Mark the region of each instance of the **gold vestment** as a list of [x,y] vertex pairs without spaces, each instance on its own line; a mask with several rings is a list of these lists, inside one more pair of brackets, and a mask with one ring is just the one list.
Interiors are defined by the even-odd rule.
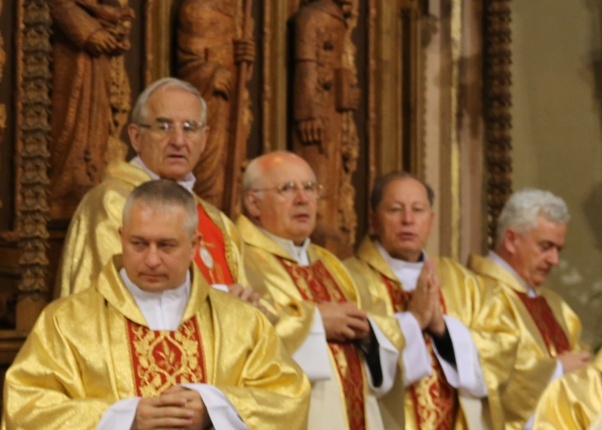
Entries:
[[[51,303],[42,313],[28,338],[6,375],[2,429],[36,429],[95,428],[102,416],[112,404],[122,399],[137,397],[141,366],[136,366],[136,358],[143,343],[131,343],[128,325],[143,326],[143,333],[160,336],[173,332],[150,330],[139,308],[119,276],[120,257],[116,256],[103,270],[94,286],[82,292]],[[191,322],[200,329],[201,346],[184,338],[179,354],[164,355],[163,361],[172,361],[182,357],[166,376],[178,382],[196,382],[199,364],[195,357],[202,356],[202,380],[216,387],[225,394],[249,429],[306,429],[309,401],[309,385],[301,370],[288,355],[270,323],[253,307],[223,292],[210,288],[193,263],[190,296],[180,327]],[[164,383],[165,375],[156,374],[156,378],[148,379],[144,392],[154,392],[152,385]],[[183,369],[182,363],[188,363],[189,369]],[[152,367],[146,360],[143,368]]]
[[[152,179],[144,170],[129,163],[119,161],[107,165],[103,182],[88,192],[81,201],[71,221],[64,244],[62,257],[56,279],[55,297],[64,297],[89,287],[101,271],[112,255],[121,252],[121,243],[118,230],[121,225],[122,211],[129,193],[137,186]],[[236,282],[247,286],[241,260],[241,251],[242,243],[235,226],[223,213],[213,206],[205,202],[195,195],[196,200],[223,234],[228,267]]]
[[[297,262],[278,244],[256,227],[248,218],[241,216],[236,222],[245,244],[245,270],[252,285],[261,293],[269,293],[277,304],[290,309],[292,303],[298,304],[297,309],[282,317],[276,325],[276,330],[283,340],[289,352],[294,353],[308,336],[314,317],[314,304],[305,300],[281,260],[285,260],[287,265],[298,266]],[[311,264],[321,263],[327,270],[337,286],[345,295],[348,301],[356,303],[358,307],[369,312],[373,310],[370,295],[363,289],[358,289],[342,263],[327,250],[311,243],[307,250]],[[318,413],[320,407],[324,414],[335,409],[345,411],[345,403],[341,380],[335,369],[332,379],[312,384],[312,404],[310,408],[310,425]],[[403,337],[395,320],[386,316],[370,313],[371,317],[395,347],[400,351],[403,344]],[[366,378],[366,373],[362,365],[362,374],[365,389],[366,421],[368,429],[382,428],[380,415],[374,394],[370,391]],[[350,428],[344,411],[345,423],[325,424],[326,416],[317,419],[312,429]],[[339,399],[320,397],[320,393],[333,391],[326,389],[321,392],[320,384],[336,384]],[[395,414],[398,423],[403,423],[403,409],[399,407]],[[331,351],[328,350],[332,368],[336,369]]]
[[[473,328],[483,339],[483,346],[488,340],[498,348],[478,347],[484,369],[489,370],[485,375],[489,389],[489,398],[493,423],[505,423],[505,429],[522,429],[532,414],[539,398],[549,382],[557,366],[557,361],[553,352],[553,345],[546,344],[537,325],[518,293],[526,294],[527,290],[511,273],[499,266],[488,258],[472,255],[468,265],[482,280],[487,289],[487,296]],[[579,318],[559,295],[544,287],[538,287],[535,291],[538,297],[544,298],[551,311],[550,318],[554,318],[566,337],[569,350],[580,351],[584,346],[580,344],[581,326]]]
[[572,372],[552,382],[546,389],[540,399],[536,409],[533,430],[554,430],[558,429],[569,430],[584,430],[589,428],[602,413],[602,351],[597,354],[593,363],[586,367]]
[[[446,314],[456,318],[469,328],[475,312],[479,309],[483,294],[482,288],[471,274],[459,264],[449,259],[441,258],[436,261],[436,270],[441,283],[441,288]],[[370,238],[365,237],[359,247],[356,256],[344,261],[355,280],[369,287],[373,302],[378,306],[386,309],[387,314],[392,315],[396,312],[387,288],[387,282],[394,285],[401,291],[404,291],[400,282],[389,265],[381,255]],[[429,428],[432,422],[422,415],[419,419],[416,415],[416,405],[409,390],[404,390],[400,387],[399,392],[404,392],[406,429]],[[469,428],[465,415],[471,413],[463,410],[470,400],[459,397],[461,409],[455,420],[454,429]],[[384,404],[387,410],[398,408],[401,400],[388,398]],[[418,385],[426,383],[425,378],[411,385]],[[475,418],[479,422],[483,419],[479,416]],[[456,390],[450,386],[456,397]],[[423,399],[430,404],[431,399]],[[386,412],[382,414],[386,418],[388,414]],[[430,408],[435,408],[434,403]]]

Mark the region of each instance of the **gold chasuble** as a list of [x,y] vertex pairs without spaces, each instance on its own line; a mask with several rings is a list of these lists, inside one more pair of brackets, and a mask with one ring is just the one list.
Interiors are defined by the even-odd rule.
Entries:
[[[252,285],[260,292],[269,292],[277,304],[288,310],[276,325],[276,330],[283,340],[289,352],[294,353],[308,336],[314,317],[314,305],[321,302],[353,302],[365,310],[371,310],[370,297],[357,288],[344,266],[332,253],[311,243],[307,250],[310,262],[310,266],[301,266],[278,244],[242,215],[236,222],[245,243],[245,270]],[[376,399],[369,386],[365,369],[363,356],[354,344],[328,342],[328,351],[333,372],[330,380],[313,382],[309,421],[311,430],[336,430],[383,429]],[[371,318],[391,341],[396,348],[401,349],[403,342],[401,333],[394,320],[372,314]],[[328,415],[343,417],[344,422],[329,421]],[[397,410],[398,423],[403,423],[403,411]],[[324,394],[338,392],[338,398]],[[296,309],[291,307],[291,303],[298,304]],[[335,389],[323,388],[331,385]]]
[[569,373],[561,378],[552,382],[546,389],[540,399],[536,409],[533,430],[555,430],[560,429],[565,430],[602,429],[602,351],[597,354],[593,363],[586,367]]
[[249,429],[307,429],[309,384],[299,368],[285,351],[270,323],[259,311],[226,293],[210,288],[196,267],[192,267],[192,282],[189,301],[177,331],[155,331],[150,329],[136,303],[119,276],[120,258],[116,255],[105,268],[92,288],[49,304],[40,316],[27,340],[6,375],[2,429],[94,429],[108,408],[119,400],[141,396],[155,396],[175,384],[204,382],[218,388],[228,399]]
[[580,320],[561,297],[545,287],[535,288],[536,297],[529,297],[527,289],[511,273],[488,258],[472,255],[467,266],[480,277],[487,288],[487,297],[473,328],[484,340],[483,346],[488,341],[497,345],[497,351],[484,347],[479,349],[484,368],[490,370],[485,374],[489,390],[489,401],[492,408],[492,422],[497,423],[504,423],[507,429],[522,429],[532,414],[543,391],[548,386],[557,366],[556,356],[565,351],[580,351],[587,347],[580,343],[581,327]]
[[[65,241],[56,281],[55,297],[64,297],[70,294],[81,291],[89,287],[113,254],[122,252],[118,230],[121,225],[122,211],[127,197],[134,188],[152,178],[142,169],[130,163],[119,161],[107,165],[103,182],[88,192],[81,201],[71,221]],[[195,195],[199,208],[199,232],[201,236],[201,246],[195,260],[208,282],[228,284],[234,282],[247,285],[242,266],[241,255],[242,243],[234,224],[221,212]]]
[[[470,428],[466,416],[472,413],[472,406],[470,411],[466,410],[469,400],[458,396],[457,390],[448,383],[434,351],[432,340],[428,334],[424,334],[426,346],[431,358],[432,374],[410,385],[403,396],[405,409],[406,429],[437,430]],[[386,309],[389,315],[405,311],[412,292],[404,291],[401,283],[369,237],[365,237],[361,243],[355,256],[344,262],[355,280],[369,286],[373,301]],[[436,259],[436,270],[441,282],[441,293],[440,300],[444,313],[456,318],[469,328],[472,321],[474,312],[479,308],[483,293],[482,288],[466,270],[450,259]],[[398,409],[401,399],[389,399],[382,403],[386,410],[382,412],[385,419],[391,410]],[[473,420],[480,422],[483,418],[479,415]]]

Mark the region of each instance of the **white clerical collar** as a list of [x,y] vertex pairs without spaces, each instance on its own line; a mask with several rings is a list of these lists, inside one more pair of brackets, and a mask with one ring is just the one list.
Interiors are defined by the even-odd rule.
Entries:
[[509,272],[527,291],[529,297],[536,297],[537,295],[535,289],[527,284],[522,278],[514,269],[514,268],[507,263],[502,257],[492,250],[490,250],[488,254],[488,258],[494,263],[501,268]]
[[157,292],[150,292],[142,290],[130,280],[124,268],[122,268],[119,273],[125,285],[132,295],[143,315],[148,325],[151,330],[166,330],[173,331],[177,330],[181,322],[190,294],[190,272],[187,272],[186,280],[182,285],[174,289]]
[[409,262],[404,260],[393,258],[382,246],[378,240],[374,240],[375,247],[390,267],[402,285],[403,289],[406,291],[412,291],[416,288],[417,282],[423,267],[424,263],[427,259],[426,251],[421,251],[421,257],[418,262]]
[[306,238],[302,245],[298,246],[291,240],[280,237],[273,234],[260,227],[261,232],[262,231],[279,245],[292,257],[296,260],[299,265],[304,266],[309,266],[310,264],[309,257],[307,251],[307,249],[310,243],[311,242],[309,238]]
[[[154,181],[161,178],[155,173],[148,169],[139,156],[135,156],[129,163],[144,170]],[[189,172],[185,177],[184,181],[177,181],[177,183],[186,189],[191,193],[193,193],[193,188],[196,182],[196,178],[192,172]]]

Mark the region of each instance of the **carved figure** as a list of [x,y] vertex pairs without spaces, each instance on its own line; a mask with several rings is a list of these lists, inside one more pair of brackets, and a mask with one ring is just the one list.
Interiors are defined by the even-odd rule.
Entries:
[[[3,133],[5,128],[6,116],[5,104],[0,104],[0,142],[2,142]],[[3,39],[0,34],[0,81],[2,81],[3,69],[5,63],[6,57],[3,47]],[[0,0],[0,13],[2,9],[2,0]],[[0,200],[0,207],[2,207],[2,203]]]
[[352,0],[309,0],[298,10],[295,20],[294,116],[296,131],[293,138],[293,149],[309,163],[324,186],[324,196],[319,204],[317,233],[312,236],[315,240],[341,256],[350,255],[355,237],[356,217],[353,209],[354,189],[351,183],[351,177],[356,168],[358,149],[358,139],[352,115],[359,103],[359,91],[356,83],[352,49],[350,41],[350,20],[354,7]]
[[54,65],[50,154],[50,219],[69,219],[83,194],[101,180],[103,172],[110,155],[108,141],[115,130],[111,109],[112,59],[121,55],[130,48],[129,34],[131,21],[135,18],[133,10],[116,0],[49,0],[53,25],[53,51]]
[[[228,195],[226,188],[239,188],[242,170],[240,165],[246,154],[246,142],[252,119],[246,85],[251,74],[249,68],[255,57],[254,41],[245,35],[252,34],[252,23],[250,15],[250,0],[184,0],[179,13],[178,40],[178,76],[198,88],[207,103],[209,132],[207,146],[194,170],[196,180],[195,190],[201,197],[233,216],[237,209],[223,196]],[[231,193],[239,202],[240,193]],[[229,154],[240,154],[233,158]]]

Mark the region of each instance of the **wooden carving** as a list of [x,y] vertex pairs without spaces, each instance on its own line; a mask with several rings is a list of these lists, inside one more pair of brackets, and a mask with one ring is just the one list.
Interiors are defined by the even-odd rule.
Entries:
[[[133,10],[116,0],[49,0],[53,25],[53,53],[54,65],[50,154],[50,215],[52,219],[69,219],[83,194],[101,180],[105,165],[110,158],[121,151],[109,145],[110,136],[115,134],[123,120],[119,114],[123,109],[122,103],[123,97],[115,87],[121,88],[125,79],[123,72],[115,74],[115,68],[122,67],[116,59],[130,48],[130,25],[135,16]],[[114,119],[112,102],[118,104]],[[113,86],[115,77],[119,81]]]
[[[6,125],[6,108],[4,104],[0,104],[0,143],[2,143],[3,133],[5,129]],[[6,59],[6,55],[3,44],[3,39],[0,34],[0,82],[2,81],[3,71],[4,66]],[[0,15],[2,10],[2,0],[0,0]],[[2,207],[2,203],[0,200],[0,208]]]
[[50,37],[51,27],[48,3],[44,0],[24,0],[22,4],[22,32],[19,38],[19,47],[22,53],[18,59],[19,82],[18,111],[17,124],[19,128],[17,165],[19,186],[17,225],[18,244],[21,251],[19,263],[22,274],[19,286],[19,302],[17,306],[17,329],[29,330],[47,295],[46,276],[48,261],[46,254],[48,243],[48,233],[46,227],[49,209],[47,204],[48,180],[46,169],[49,155],[47,150],[49,130],[50,101],[49,97],[52,81],[49,67],[51,55]]
[[184,0],[179,13],[178,38],[178,76],[197,87],[208,104],[208,119],[209,133],[207,145],[194,172],[197,179],[195,190],[200,196],[219,207],[231,216],[235,216],[239,210],[241,173],[243,161],[246,157],[246,143],[252,119],[246,85],[251,75],[251,69],[255,56],[255,48],[252,36],[253,23],[251,15],[251,0]]
[[487,186],[488,240],[490,244],[495,236],[497,220],[505,202],[512,192],[511,127],[511,41],[511,13],[510,0],[489,0],[485,2],[486,14],[484,29],[484,47],[485,65],[484,82],[485,92],[484,96],[486,136],[486,162],[489,175]]
[[359,147],[359,141],[352,112],[358,107],[359,99],[354,61],[355,51],[350,39],[357,7],[351,0],[311,0],[300,7],[295,17],[294,76],[294,112],[295,130],[293,140],[293,150],[307,160],[324,186],[326,191],[319,203],[317,228],[314,240],[326,246],[340,256],[346,256],[352,252],[357,222],[354,207],[355,191],[351,182],[352,174],[356,169]]

